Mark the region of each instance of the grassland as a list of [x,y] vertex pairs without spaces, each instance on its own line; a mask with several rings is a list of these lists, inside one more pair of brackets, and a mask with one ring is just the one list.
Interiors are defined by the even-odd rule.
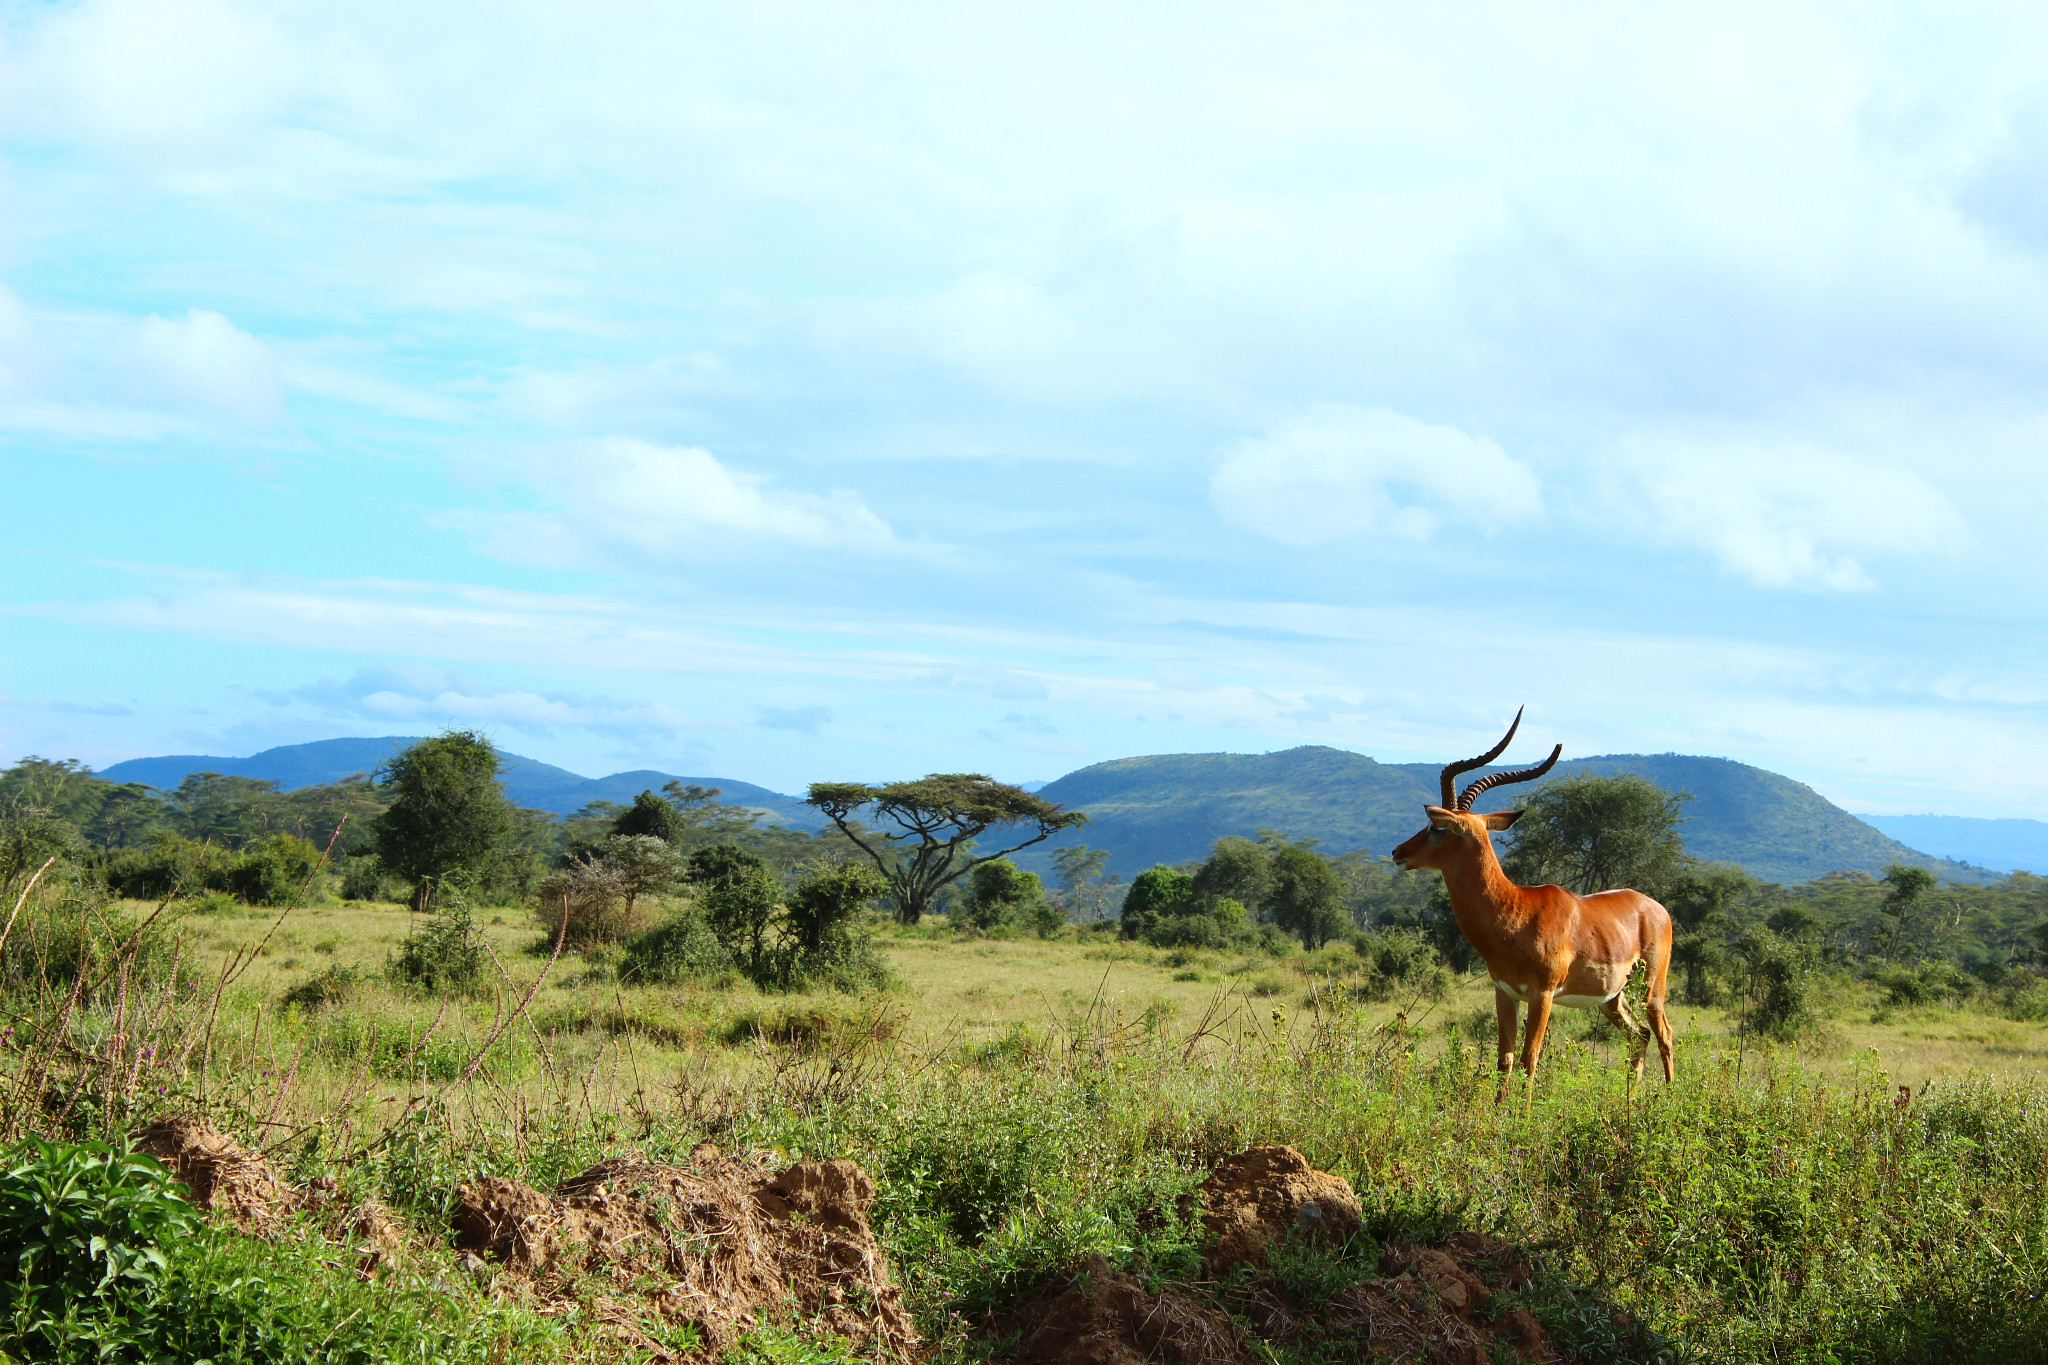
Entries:
[[[45,1050],[57,1103],[9,1112],[14,1127],[112,1134],[163,1109],[202,1109],[303,1180],[322,1175],[396,1207],[420,1247],[409,1266],[367,1287],[331,1266],[310,1231],[260,1253],[216,1231],[181,1273],[221,1280],[287,1266],[306,1341],[354,1341],[369,1320],[420,1359],[619,1359],[616,1344],[573,1314],[545,1313],[462,1283],[445,1248],[447,1203],[457,1181],[491,1173],[548,1185],[622,1145],[678,1156],[702,1139],[783,1157],[853,1157],[877,1177],[876,1223],[937,1359],[987,1359],[986,1316],[1092,1253],[1171,1279],[1196,1275],[1184,1198],[1215,1158],[1256,1142],[1283,1141],[1355,1183],[1379,1243],[1478,1228],[1532,1247],[1544,1277],[1531,1302],[1577,1360],[2042,1360],[2048,1290],[2048,1028],[1953,1011],[1885,1012],[1857,986],[1837,987],[1821,1037],[1796,1047],[1757,1046],[1717,1011],[1678,1009],[1680,1082],[1630,1089],[1622,1043],[1567,1015],[1529,1110],[1493,1104],[1490,997],[1464,982],[1437,999],[1358,1000],[1347,949],[1275,957],[1153,950],[1071,930],[1059,941],[963,938],[941,924],[876,930],[897,985],[869,996],[771,995],[734,983],[655,988],[622,985],[605,961],[569,955],[549,967],[535,926],[517,909],[480,913],[503,976],[479,996],[437,1000],[377,978],[411,924],[402,906],[335,903],[278,914],[217,902],[179,922],[178,982],[97,993],[63,1019],[64,1050]],[[14,1095],[63,1002],[18,998],[4,1055]],[[318,1008],[285,1004],[288,993],[335,967],[355,969],[355,983]],[[261,946],[243,976],[209,1002],[219,964]]]

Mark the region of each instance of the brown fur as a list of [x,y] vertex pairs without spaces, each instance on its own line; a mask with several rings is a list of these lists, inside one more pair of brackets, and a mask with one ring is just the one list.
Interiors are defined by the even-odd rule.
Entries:
[[[1556,885],[1524,887],[1508,879],[1491,844],[1490,831],[1509,828],[1521,812],[1472,813],[1426,805],[1430,824],[1392,851],[1393,862],[1406,869],[1437,869],[1444,877],[1459,928],[1484,960],[1495,983],[1502,1098],[1513,1068],[1519,1002],[1530,1007],[1520,1061],[1532,1084],[1555,996],[1596,998],[1606,1017],[1638,1040],[1634,1068],[1639,1076],[1649,1041],[1657,1043],[1667,1083],[1674,1078],[1672,1034],[1665,1003],[1672,938],[1671,916],[1659,902],[1634,890],[1610,890],[1581,897]],[[1620,989],[1637,961],[1647,962],[1647,1028],[1631,1018]]]

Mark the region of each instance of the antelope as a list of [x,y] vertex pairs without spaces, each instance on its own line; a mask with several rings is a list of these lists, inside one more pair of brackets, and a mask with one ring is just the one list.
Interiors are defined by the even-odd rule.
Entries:
[[[1557,885],[1521,886],[1508,879],[1493,849],[1489,832],[1509,829],[1522,814],[1520,810],[1474,813],[1473,801],[1491,788],[1540,778],[1558,762],[1561,743],[1539,767],[1482,775],[1454,797],[1454,779],[1501,756],[1515,736],[1522,715],[1520,709],[1503,739],[1483,756],[1445,766],[1440,775],[1442,806],[1424,804],[1429,824],[1392,851],[1392,862],[1404,869],[1434,869],[1442,874],[1459,928],[1484,961],[1494,986],[1498,1033],[1499,1102],[1505,1100],[1513,1069],[1519,1005],[1529,1007],[1521,1058],[1532,1104],[1535,1072],[1553,1005],[1600,1010],[1635,1040],[1633,1075],[1640,1079],[1649,1040],[1654,1035],[1667,1083],[1674,1079],[1672,1031],[1664,1006],[1672,945],[1672,921],[1664,905],[1638,891],[1620,889],[1579,896]],[[1647,1028],[1633,1019],[1622,991],[1637,961],[1647,961]]]

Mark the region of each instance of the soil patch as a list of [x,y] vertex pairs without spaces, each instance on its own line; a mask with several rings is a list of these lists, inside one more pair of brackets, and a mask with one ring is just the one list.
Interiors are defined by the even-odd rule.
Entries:
[[189,1115],[169,1115],[153,1121],[134,1135],[135,1150],[157,1159],[188,1187],[193,1202],[203,1209],[225,1213],[244,1231],[265,1232],[295,1204],[294,1191],[279,1178],[267,1160],[221,1133],[205,1119]]
[[1018,1365],[1223,1365],[1253,1365],[1257,1360],[1226,1314],[1171,1286],[1154,1295],[1135,1277],[1096,1257],[1071,1283],[1043,1290],[1014,1314],[1009,1324],[1021,1333],[1015,1359]]
[[1214,1244],[1204,1258],[1213,1274],[1240,1265],[1264,1266],[1271,1244],[1289,1236],[1340,1243],[1361,1229],[1361,1211],[1356,1195],[1345,1179],[1317,1170],[1293,1147],[1276,1145],[1255,1147],[1222,1160],[1201,1187],[1204,1225]]
[[865,1172],[852,1162],[801,1163],[779,1172],[733,1158],[707,1143],[694,1151],[687,1167],[655,1163],[631,1154],[613,1157],[560,1184],[552,1194],[498,1177],[460,1185],[454,1221],[459,1247],[497,1259],[544,1293],[568,1291],[578,1279],[598,1278],[612,1294],[612,1306],[654,1312],[670,1323],[696,1323],[708,1353],[725,1348],[746,1330],[771,1319],[800,1315],[812,1325],[843,1336],[864,1354],[907,1357],[919,1343],[866,1216],[874,1185]]
[[1334,1259],[1362,1226],[1359,1202],[1347,1181],[1315,1168],[1292,1147],[1257,1147],[1222,1160],[1201,1188],[1203,1220],[1213,1244],[1204,1256],[1205,1283],[1148,1290],[1138,1278],[1097,1258],[1070,1280],[1046,1286],[988,1328],[1017,1335],[1016,1365],[1244,1365],[1272,1360],[1272,1349],[1296,1348],[1323,1359],[1390,1359],[1442,1365],[1489,1365],[1506,1358],[1551,1365],[1561,1358],[1537,1321],[1526,1309],[1501,1310],[1495,1296],[1531,1287],[1530,1267],[1519,1249],[1474,1232],[1458,1233],[1436,1246],[1405,1245],[1386,1248],[1372,1276],[1308,1300],[1290,1293],[1272,1267],[1283,1244],[1289,1256],[1323,1253]]

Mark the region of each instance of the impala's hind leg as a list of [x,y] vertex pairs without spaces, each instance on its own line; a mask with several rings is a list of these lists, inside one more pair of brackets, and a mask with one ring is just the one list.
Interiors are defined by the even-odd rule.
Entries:
[[1660,936],[1652,939],[1648,946],[1647,959],[1647,991],[1646,1010],[1650,1027],[1658,1046],[1666,1082],[1674,1081],[1673,1032],[1665,1006],[1669,967],[1672,950],[1671,928],[1667,917]]
[[1633,1043],[1632,1073],[1635,1079],[1640,1079],[1647,1051],[1653,1031],[1634,1018],[1630,1010],[1624,993],[1618,993],[1603,1004],[1602,1011],[1607,1020],[1628,1035]]

